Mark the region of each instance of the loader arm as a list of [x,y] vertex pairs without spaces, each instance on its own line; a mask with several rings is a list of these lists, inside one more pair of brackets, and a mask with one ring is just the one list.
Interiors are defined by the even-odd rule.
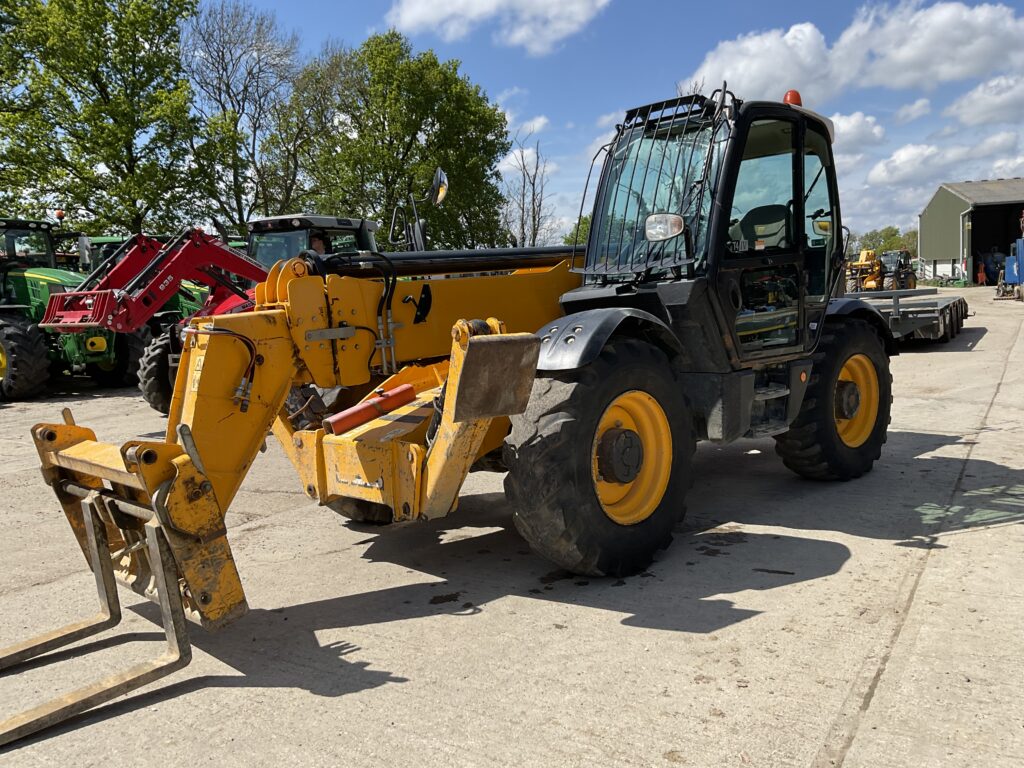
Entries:
[[124,333],[136,331],[147,323],[170,300],[186,280],[204,286],[209,290],[207,304],[215,306],[233,293],[230,275],[259,283],[266,277],[266,271],[259,263],[200,230],[183,230],[167,245],[141,235],[135,237],[120,260],[117,253],[90,276],[79,290],[51,295],[40,327],[67,333],[93,328],[101,328]]

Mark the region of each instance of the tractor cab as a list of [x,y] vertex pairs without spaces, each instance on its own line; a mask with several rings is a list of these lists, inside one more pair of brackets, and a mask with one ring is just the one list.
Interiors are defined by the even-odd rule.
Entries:
[[13,219],[0,217],[0,265],[6,269],[17,264],[23,267],[41,267],[56,268],[55,253],[51,223],[44,221]]
[[26,315],[34,321],[40,319],[50,294],[70,289],[81,281],[82,276],[62,267],[57,261],[53,235],[53,223],[45,221],[8,218],[0,216],[0,309]]
[[[338,255],[377,250],[375,235],[377,224],[372,221],[320,215],[293,214],[249,221],[248,255],[269,270],[276,262],[305,255],[312,251],[325,258]],[[313,240],[319,240],[318,246]],[[322,254],[317,248],[323,248]]]

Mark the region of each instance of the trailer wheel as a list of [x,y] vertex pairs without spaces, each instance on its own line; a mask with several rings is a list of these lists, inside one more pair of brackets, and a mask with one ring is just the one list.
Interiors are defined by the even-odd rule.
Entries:
[[173,392],[174,380],[170,372],[170,360],[172,340],[168,332],[164,332],[152,340],[146,348],[140,360],[138,372],[138,385],[143,397],[152,408],[164,415],[168,415]]
[[107,364],[91,363],[86,365],[86,373],[103,387],[120,387],[137,385],[141,359],[152,338],[152,333],[147,325],[135,332],[115,334],[115,357],[113,362]]
[[776,451],[790,470],[806,478],[822,480],[847,480],[859,477],[869,471],[880,456],[882,446],[886,441],[891,409],[892,393],[889,360],[879,335],[868,323],[860,320],[849,320],[842,323],[828,324],[813,358],[811,377],[798,415],[788,431],[776,437]]
[[393,522],[393,512],[389,506],[360,499],[344,497],[325,503],[327,507],[338,514],[354,522],[375,525],[385,525]]
[[941,313],[941,317],[943,328],[941,335],[939,337],[939,341],[942,343],[947,343],[953,338],[952,321],[951,314],[948,308]]
[[665,354],[653,345],[630,339],[613,340],[593,363],[581,369],[536,378],[526,413],[511,418],[512,430],[505,444],[504,458],[509,471],[504,484],[517,530],[537,553],[571,572],[596,576],[622,576],[641,570],[671,541],[673,528],[684,515],[684,498],[691,481],[691,463],[695,446],[691,413],[683,395],[681,384]]
[[21,317],[8,315],[0,319],[0,395],[9,400],[17,400],[43,394],[50,375],[47,342],[45,334],[38,326]]

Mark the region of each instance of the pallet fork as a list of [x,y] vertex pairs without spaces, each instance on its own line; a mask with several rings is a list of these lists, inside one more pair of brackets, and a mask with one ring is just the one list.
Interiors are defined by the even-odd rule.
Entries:
[[[0,722],[0,747],[63,721],[168,675],[188,665],[191,659],[191,648],[186,630],[184,610],[178,596],[169,594],[168,585],[177,586],[177,572],[167,541],[158,525],[151,520],[146,522],[146,546],[167,643],[166,651],[157,658],[111,675]],[[88,559],[93,570],[101,611],[95,616],[0,650],[0,672],[6,672],[29,660],[117,626],[123,618],[112,563],[119,553],[110,551],[107,526],[111,516],[102,491],[65,483],[63,491],[81,497],[81,512],[88,545]]]

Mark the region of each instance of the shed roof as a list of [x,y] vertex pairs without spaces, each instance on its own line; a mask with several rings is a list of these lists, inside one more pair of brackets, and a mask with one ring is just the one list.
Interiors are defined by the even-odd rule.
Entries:
[[1014,178],[990,180],[968,181],[953,183],[946,183],[939,185],[973,205],[980,205],[1024,202],[1024,178]]

